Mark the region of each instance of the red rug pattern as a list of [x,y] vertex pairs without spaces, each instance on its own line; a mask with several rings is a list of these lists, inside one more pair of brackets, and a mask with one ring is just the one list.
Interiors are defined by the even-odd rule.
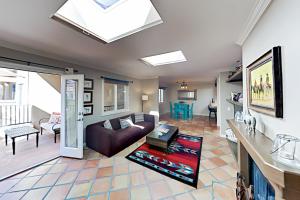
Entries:
[[168,148],[168,153],[162,151],[154,148],[145,143],[129,154],[126,158],[134,162],[156,171],[169,177],[197,188],[198,177],[201,155],[202,144],[203,138],[199,137],[182,134],[178,134],[171,143]]

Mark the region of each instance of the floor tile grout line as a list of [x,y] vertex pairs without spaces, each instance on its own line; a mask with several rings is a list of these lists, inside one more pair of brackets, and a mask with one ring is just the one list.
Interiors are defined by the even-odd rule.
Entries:
[[153,199],[153,197],[150,187],[150,182],[147,182],[148,178],[146,175],[146,170],[143,170],[143,174],[145,179],[145,183],[149,189],[150,198]]
[[[31,178],[29,177],[28,176],[33,170],[37,168],[37,167],[33,169],[29,169],[28,171],[32,171],[30,172],[24,176],[20,178],[18,182],[11,187],[10,186],[10,190],[9,188],[5,193],[12,193],[9,191],[24,179],[27,178]],[[42,176],[40,175],[35,175],[38,176]],[[14,180],[16,179],[12,179],[10,180]],[[23,172],[24,173],[27,171]],[[17,191],[12,191],[15,192]],[[3,181],[5,181],[4,179]]]
[[[66,200],[67,198],[70,193],[70,192],[75,184],[76,182],[76,180],[80,174],[80,173],[83,169],[82,167],[79,171],[78,169],[78,173],[76,177],[73,182],[72,182],[68,192],[66,193],[65,198]],[[65,171],[67,171],[68,168],[67,167]]]
[[[99,170],[104,167],[100,167],[98,168],[97,167],[97,171],[95,177],[94,176],[93,182],[90,186],[90,188],[88,192],[87,197],[90,197],[92,195],[90,193],[92,188],[95,183],[97,179],[105,178],[109,177],[109,176],[101,177],[102,178],[97,178],[97,173],[98,171]],[[112,179],[110,176],[110,183],[111,182],[111,178]],[[101,162],[101,161],[102,160],[98,161]],[[113,167],[113,166],[114,165],[110,166]]]
[[[67,171],[66,171],[68,168],[68,166],[65,170],[65,171],[61,172],[60,176],[59,176],[55,182],[50,188],[46,194],[43,198],[44,199],[47,197],[50,192],[50,190],[51,192],[53,188],[57,186],[56,184],[60,179]],[[70,186],[69,191],[71,188]],[[68,185],[67,183],[66,185]],[[59,186],[61,186],[60,184]]]
[[[51,168],[54,166],[52,165],[53,166],[49,168],[47,172],[45,174],[41,175],[39,179],[33,184],[31,188],[27,189],[21,190],[23,191],[27,190],[26,191],[22,196],[20,199],[21,199],[27,195],[31,190],[33,190],[34,185],[38,183],[36,182],[39,182],[42,178],[43,177],[47,174],[48,171],[49,173],[50,168]],[[22,180],[24,180],[26,178],[30,178],[32,177],[27,177],[33,170],[32,168],[31,172],[25,175]],[[14,192],[18,192],[20,191],[16,191]],[[36,167],[35,169],[37,169]]]

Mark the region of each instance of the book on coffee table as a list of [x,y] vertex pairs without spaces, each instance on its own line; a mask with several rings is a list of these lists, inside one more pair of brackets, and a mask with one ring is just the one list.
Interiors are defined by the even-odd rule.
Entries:
[[163,127],[159,127],[158,130],[159,132],[164,133],[168,133],[170,129]]

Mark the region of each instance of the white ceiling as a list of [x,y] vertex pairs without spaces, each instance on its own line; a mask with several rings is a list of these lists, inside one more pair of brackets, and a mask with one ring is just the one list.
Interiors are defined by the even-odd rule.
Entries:
[[[194,81],[212,81],[220,71],[228,70],[230,66],[235,65],[237,60],[241,60],[241,49],[235,42],[238,38],[251,12],[258,0],[189,0],[185,1],[165,0],[152,0],[164,23],[108,44],[103,44],[49,18],[66,0],[0,0],[0,39],[3,43],[21,46],[31,53],[37,52],[41,55],[82,65],[92,68],[100,69],[140,79],[158,77],[165,83],[175,82],[179,80]],[[188,61],[183,63],[173,64],[157,67],[150,67],[139,60],[140,58],[178,50],[182,50]]]

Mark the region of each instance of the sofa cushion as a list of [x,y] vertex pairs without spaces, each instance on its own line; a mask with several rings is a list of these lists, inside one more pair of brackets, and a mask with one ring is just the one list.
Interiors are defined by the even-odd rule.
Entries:
[[151,132],[154,128],[154,124],[150,122],[145,122],[145,121],[143,122],[139,122],[135,123],[135,125],[140,126],[141,131],[143,134],[147,134]]
[[47,123],[47,122],[45,123],[41,123],[40,126],[42,128],[45,130],[46,130],[51,133],[54,133],[54,130],[57,130],[61,128],[61,124]]
[[135,116],[135,123],[142,122],[144,121],[144,114],[142,113],[136,113]]
[[131,127],[133,124],[131,116],[128,117],[124,119],[121,119],[120,117],[120,121],[121,129],[124,129],[128,127]]
[[115,130],[119,130],[121,128],[120,123],[118,118],[113,118],[115,119],[110,119],[110,123],[111,123],[113,129]]
[[109,120],[106,120],[103,124],[104,128],[109,129],[113,129],[111,124]]
[[[110,124],[111,122],[112,127],[114,130],[118,130],[121,129],[120,120],[121,119],[128,118],[130,116],[132,117],[132,115],[126,115],[127,116],[123,116],[119,118],[110,119]],[[134,124],[134,121],[133,122]]]
[[128,146],[132,144],[136,139],[138,137],[141,135],[141,129],[136,127],[129,127],[125,129],[120,129],[113,134],[114,136],[114,140],[113,142],[114,146],[118,147],[118,146],[122,147],[123,146]]
[[56,123],[54,124],[60,124],[61,122],[61,114],[58,112],[53,112],[50,117],[48,123],[52,124]]

